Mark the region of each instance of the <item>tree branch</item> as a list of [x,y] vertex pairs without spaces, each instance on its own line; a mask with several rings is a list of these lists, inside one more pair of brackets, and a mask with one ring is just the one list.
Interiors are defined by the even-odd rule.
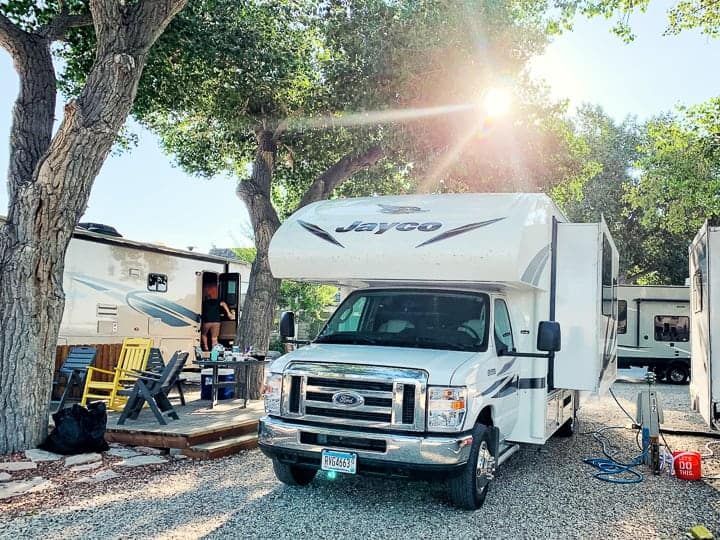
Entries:
[[379,147],[373,147],[363,153],[358,155],[348,154],[344,156],[317,178],[308,189],[305,193],[296,210],[316,201],[327,199],[334,190],[344,181],[363,169],[375,165],[384,155],[384,151]]
[[4,15],[0,12],[0,45],[10,54],[14,61],[22,60],[23,56],[23,52],[31,37],[28,33],[24,31],[20,28]]
[[[139,49],[147,49],[158,38],[175,15],[185,7],[187,0],[140,0],[128,14],[128,20],[131,30],[129,42]],[[113,4],[117,0],[108,0]]]
[[66,36],[68,29],[93,25],[93,18],[91,13],[83,14],[64,14],[60,13],[48,27],[45,34],[49,40],[54,41],[62,40]]

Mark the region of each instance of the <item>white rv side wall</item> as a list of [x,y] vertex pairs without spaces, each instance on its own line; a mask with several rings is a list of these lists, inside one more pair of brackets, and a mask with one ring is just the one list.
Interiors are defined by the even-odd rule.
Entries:
[[691,379],[690,387],[691,403],[694,410],[699,411],[708,425],[714,426],[713,412],[720,398],[720,358],[718,358],[718,330],[720,306],[720,228],[711,228],[706,224],[698,233],[689,249],[689,262],[691,297]]
[[[690,342],[680,342],[656,341],[654,333],[654,320],[657,315],[690,317],[690,288],[686,286],[650,286],[624,285],[618,287],[618,300],[627,302],[627,310],[626,333],[618,333],[618,356],[631,363],[636,361],[638,366],[646,359],[671,359],[675,358],[686,359],[690,358]],[[640,326],[638,330],[638,304],[640,308],[639,317]],[[642,301],[650,298],[654,301]]]
[[561,351],[555,354],[554,383],[556,388],[583,390],[604,393],[615,380],[617,368],[616,348],[617,344],[616,329],[617,301],[612,301],[613,316],[602,316],[602,257],[603,235],[607,236],[612,252],[612,276],[616,281],[619,262],[617,251],[604,223],[594,224],[564,224],[558,224],[557,260],[556,320],[561,324],[562,338]]
[[[125,337],[150,337],[166,356],[176,350],[191,350],[199,341],[199,317],[201,309],[202,271],[221,273],[225,271],[225,263],[191,258],[139,248],[129,243],[125,246],[78,238],[72,238],[67,252],[63,283],[66,299],[58,343],[63,345],[120,343]],[[148,276],[150,272],[168,275],[167,292],[149,291],[147,287]],[[241,293],[245,291],[248,273],[244,265],[231,263],[229,271],[241,273]]]

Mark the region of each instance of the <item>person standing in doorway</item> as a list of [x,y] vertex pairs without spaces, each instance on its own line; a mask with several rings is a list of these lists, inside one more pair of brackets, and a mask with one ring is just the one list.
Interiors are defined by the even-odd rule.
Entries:
[[225,302],[219,300],[216,286],[207,288],[203,297],[202,308],[201,344],[204,351],[210,351],[218,342],[221,319],[221,309],[224,309],[229,321],[233,318],[230,310]]

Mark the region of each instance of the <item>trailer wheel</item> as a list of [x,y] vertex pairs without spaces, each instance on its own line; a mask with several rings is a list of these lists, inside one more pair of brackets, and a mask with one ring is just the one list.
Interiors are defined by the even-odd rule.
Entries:
[[681,363],[673,363],[668,369],[666,373],[666,377],[667,381],[673,384],[683,384],[687,383],[689,376],[689,370],[687,366]]
[[451,500],[455,506],[468,510],[476,510],[482,506],[486,498],[490,483],[494,475],[496,459],[493,455],[489,427],[477,423],[473,431],[473,440],[470,458],[466,465],[460,474],[449,479],[449,488]]
[[570,418],[556,431],[556,435],[560,437],[571,437],[575,434],[577,425],[576,414],[574,414],[572,418]]
[[274,472],[277,478],[286,485],[295,486],[304,486],[309,484],[314,478],[316,476],[317,470],[310,468],[305,468],[283,463],[276,458],[272,459]]

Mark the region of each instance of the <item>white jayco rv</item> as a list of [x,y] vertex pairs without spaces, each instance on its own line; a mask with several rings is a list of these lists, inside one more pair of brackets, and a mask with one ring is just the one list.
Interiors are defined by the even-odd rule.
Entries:
[[620,285],[618,289],[618,368],[625,368],[633,366],[647,367],[656,373],[658,377],[674,384],[683,384],[688,381],[690,373],[690,305],[689,286],[648,286]]
[[[604,393],[616,377],[616,281],[619,257],[605,223],[570,224],[547,196],[536,194],[461,194],[453,195],[383,197],[326,201],[309,205],[290,217],[280,228],[270,244],[270,262],[274,277],[334,284],[353,288],[312,343],[283,356],[271,365],[265,388],[266,415],[260,420],[259,443],[281,481],[294,485],[310,483],[319,469],[352,474],[378,474],[449,477],[451,497],[460,508],[478,508],[483,502],[495,469],[518,449],[518,443],[544,444],[554,433],[572,434],[580,390]],[[293,317],[288,313],[281,322],[281,335],[291,335]]]
[[689,264],[691,296],[691,366],[692,374],[690,386],[691,404],[694,410],[699,411],[709,426],[720,429],[720,227],[711,227],[706,223],[699,231],[689,248]]
[[216,290],[219,298],[227,303],[236,316],[233,320],[222,320],[220,339],[227,342],[234,341],[241,298],[241,274],[247,278],[250,266],[240,261],[146,243],[142,243],[78,228],[71,239],[66,257],[63,284],[66,300],[59,336],[59,345],[120,343],[125,337],[150,337],[166,358],[176,350],[191,350],[199,341],[203,291]]

